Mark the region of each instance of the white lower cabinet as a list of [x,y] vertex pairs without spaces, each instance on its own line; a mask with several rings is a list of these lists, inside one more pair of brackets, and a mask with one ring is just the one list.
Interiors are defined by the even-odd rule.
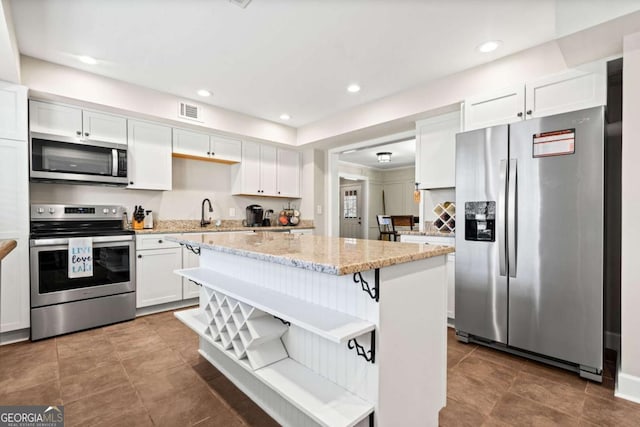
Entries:
[[172,272],[182,267],[182,249],[178,243],[166,241],[166,235],[149,234],[136,235],[136,307],[140,308],[183,300],[182,280]]
[[4,333],[27,328],[30,326],[30,289],[29,266],[29,240],[28,235],[8,235],[1,233],[0,239],[9,239],[16,240],[17,244],[16,248],[3,259],[0,268],[1,273],[0,282],[2,286],[0,288],[0,333]]
[[[447,273],[447,317],[452,320],[455,319],[455,252],[453,253],[447,254],[446,275]],[[400,235],[400,242],[411,243],[422,243],[436,245],[455,246],[455,238],[446,236],[434,236],[412,235]]]

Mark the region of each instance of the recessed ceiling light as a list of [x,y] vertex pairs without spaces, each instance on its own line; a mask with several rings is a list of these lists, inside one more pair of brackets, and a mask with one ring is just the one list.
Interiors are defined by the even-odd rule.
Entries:
[[284,113],[280,115],[280,119],[285,120],[289,120],[291,118],[289,114]]
[[211,92],[205,89],[201,89],[197,91],[198,96],[207,97],[211,95]]
[[477,47],[477,50],[482,53],[488,53],[493,51],[497,49],[502,43],[500,40],[493,40],[483,43]]
[[77,57],[79,58],[77,59],[86,64],[93,65],[97,64],[97,60],[92,57],[84,55]]
[[347,91],[351,93],[355,93],[359,92],[361,88],[360,87],[359,85],[354,83],[355,84],[351,84],[347,87]]

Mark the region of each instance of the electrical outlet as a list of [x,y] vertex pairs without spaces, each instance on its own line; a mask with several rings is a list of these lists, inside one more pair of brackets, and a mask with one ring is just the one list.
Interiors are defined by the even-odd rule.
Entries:
[[322,215],[322,205],[317,205],[316,209],[316,213],[319,215]]
[[235,217],[236,213],[236,208],[232,207],[230,208],[229,209],[229,215],[231,218]]

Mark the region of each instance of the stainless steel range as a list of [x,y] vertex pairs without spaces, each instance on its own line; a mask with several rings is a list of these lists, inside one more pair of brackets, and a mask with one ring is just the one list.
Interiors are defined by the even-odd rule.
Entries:
[[[31,270],[31,339],[35,340],[71,332],[132,319],[135,317],[135,241],[133,232],[123,229],[123,208],[118,206],[78,205],[46,205],[36,204],[31,206],[30,261]],[[84,247],[76,247],[79,241]],[[79,268],[73,264],[79,260]],[[74,258],[72,252],[79,254]]]

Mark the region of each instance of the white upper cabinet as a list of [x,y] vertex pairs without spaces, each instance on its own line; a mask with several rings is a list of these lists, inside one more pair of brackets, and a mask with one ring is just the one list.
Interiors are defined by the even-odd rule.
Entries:
[[63,105],[54,104],[31,100],[29,104],[30,106],[30,131],[63,136],[73,138],[78,138],[82,136],[82,109]]
[[86,140],[106,142],[120,144],[127,144],[127,122],[125,117],[91,111],[69,106],[31,100],[30,105],[30,131]]
[[296,198],[300,197],[300,153],[296,151],[277,148],[277,194],[282,197]]
[[421,189],[433,189],[455,187],[455,151],[456,135],[460,130],[461,124],[460,111],[454,112],[416,122],[416,181]]
[[173,129],[173,153],[174,157],[192,158],[200,160],[206,160],[223,163],[235,163],[240,162],[242,148],[241,141],[215,135],[211,135],[180,129]]
[[210,154],[209,143],[209,136],[205,134],[174,128],[173,131],[173,155],[180,158],[180,155],[191,157],[206,158]]
[[264,145],[260,145],[260,190],[261,195],[277,195],[277,150],[275,147]]
[[591,64],[584,69],[578,69],[543,78],[527,83],[526,88],[526,117],[540,117],[598,106],[606,104],[606,64],[601,64]]
[[0,139],[8,139],[26,141],[27,139],[27,89],[26,87],[0,81]]
[[466,99],[464,103],[464,130],[470,130],[477,129],[524,120],[525,96],[525,89],[524,85],[515,85],[495,91]]
[[162,190],[171,190],[172,186],[172,128],[147,122],[128,120],[128,139],[129,143],[128,156],[128,170],[129,184],[128,188],[135,189]]
[[241,163],[232,166],[232,195],[251,195],[295,198],[300,197],[300,162],[299,153],[293,150],[280,149],[272,146],[249,141],[242,141],[242,156]]
[[230,163],[237,163],[241,161],[242,144],[240,140],[236,140],[213,135],[209,135],[211,153],[210,155],[213,160],[218,160]]
[[511,123],[530,118],[541,117],[598,106],[606,104],[606,64],[603,60],[592,63],[567,71],[488,93],[466,99],[464,109],[464,131]]
[[127,127],[126,118],[118,116],[91,111],[84,110],[82,113],[83,131],[83,138],[90,140],[108,142],[120,144],[127,144]]

